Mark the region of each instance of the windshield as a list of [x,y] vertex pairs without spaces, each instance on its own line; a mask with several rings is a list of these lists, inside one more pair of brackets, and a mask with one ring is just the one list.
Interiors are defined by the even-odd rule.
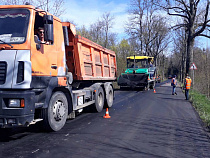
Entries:
[[[146,59],[142,59],[144,60],[140,59],[142,60],[138,59],[135,59],[135,68],[148,68],[149,67],[148,62],[148,60]],[[134,68],[134,59],[127,59],[127,68]]]
[[28,26],[30,13],[29,10],[23,9],[1,9],[0,12],[0,44],[5,43],[9,43],[13,44],[20,43],[24,43],[26,39]]

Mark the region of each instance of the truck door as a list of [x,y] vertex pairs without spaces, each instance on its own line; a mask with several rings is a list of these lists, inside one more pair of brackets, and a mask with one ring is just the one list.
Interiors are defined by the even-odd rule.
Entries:
[[45,26],[46,21],[45,23],[44,17],[45,16],[40,13],[37,13],[35,17],[35,23],[33,33],[32,33],[34,37],[31,41],[32,48],[31,51],[32,71],[32,75],[35,76],[56,76],[57,74],[58,69],[57,68],[57,55],[56,46],[53,42],[49,42],[45,41],[46,42],[40,42],[40,36],[38,40],[37,41],[37,37],[41,28],[45,31],[46,31],[44,26]]

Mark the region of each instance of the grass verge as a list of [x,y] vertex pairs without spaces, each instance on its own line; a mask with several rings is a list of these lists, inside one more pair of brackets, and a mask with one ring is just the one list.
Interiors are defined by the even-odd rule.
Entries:
[[206,122],[207,127],[210,128],[210,101],[205,95],[201,94],[195,90],[190,90],[189,96],[190,94],[190,100],[191,100],[193,105],[198,113],[200,117],[204,122],[205,124]]

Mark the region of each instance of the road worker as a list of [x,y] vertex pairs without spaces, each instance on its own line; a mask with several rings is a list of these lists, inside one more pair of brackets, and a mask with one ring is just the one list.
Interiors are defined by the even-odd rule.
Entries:
[[175,74],[171,81],[172,91],[172,95],[177,95],[176,90],[177,83],[176,76]]
[[186,100],[189,100],[189,92],[191,85],[192,80],[191,79],[187,73],[186,75],[186,79],[185,77],[184,84],[185,94]]

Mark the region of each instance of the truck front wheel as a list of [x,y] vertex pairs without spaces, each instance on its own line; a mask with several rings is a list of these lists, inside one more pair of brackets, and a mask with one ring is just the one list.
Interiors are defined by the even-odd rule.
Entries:
[[102,88],[103,87],[99,87],[96,91],[95,96],[95,105],[94,103],[96,112],[101,112],[103,110],[104,104],[104,92]]
[[61,129],[65,124],[67,118],[68,112],[68,102],[66,97],[64,93],[62,92],[55,92],[52,96],[50,100],[48,108],[45,110],[44,115],[44,120],[43,118],[44,124],[44,128],[48,131],[57,131]]

